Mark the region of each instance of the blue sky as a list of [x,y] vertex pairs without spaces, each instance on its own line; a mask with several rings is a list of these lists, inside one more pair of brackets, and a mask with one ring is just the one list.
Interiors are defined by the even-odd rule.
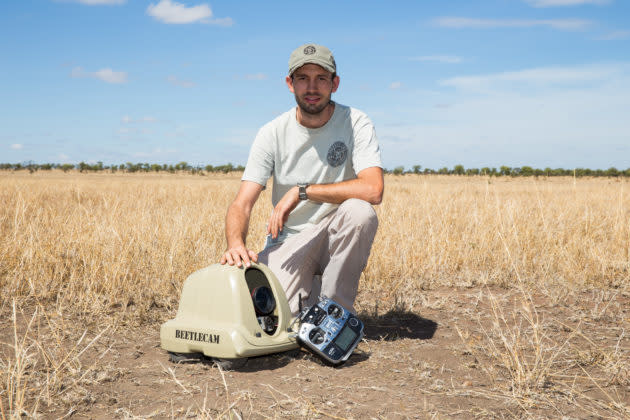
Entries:
[[0,8],[0,162],[132,162],[210,164],[245,164],[252,140],[260,126],[296,104],[284,81],[290,52],[305,41],[327,45],[335,55],[342,84],[332,99],[365,111],[375,124],[385,166],[464,167],[503,166],[629,168],[630,160],[630,3],[626,0],[553,0],[347,1],[291,2],[172,0],[2,0]]

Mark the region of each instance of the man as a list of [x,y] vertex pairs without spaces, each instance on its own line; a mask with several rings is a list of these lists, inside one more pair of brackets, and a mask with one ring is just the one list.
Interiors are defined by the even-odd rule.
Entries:
[[[315,303],[320,294],[331,298],[353,312],[360,275],[366,265],[378,223],[372,204],[381,203],[384,186],[379,146],[372,123],[361,111],[332,102],[331,96],[338,88],[340,81],[332,53],[327,47],[307,43],[294,50],[289,59],[289,72],[285,83],[295,96],[297,107],[283,114],[260,129],[253,143],[238,193],[228,210],[226,218],[227,249],[220,260],[221,264],[250,266],[252,260],[269,266],[284,288],[293,314],[297,314],[300,296],[308,306]],[[267,240],[264,250],[257,254],[245,244],[251,210],[268,179],[273,174],[272,202],[274,207],[267,226]],[[321,274],[321,285],[313,278]]]

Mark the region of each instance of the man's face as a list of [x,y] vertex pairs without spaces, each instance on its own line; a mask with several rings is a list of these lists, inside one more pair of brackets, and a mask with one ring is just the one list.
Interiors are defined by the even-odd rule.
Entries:
[[288,87],[294,94],[298,105],[302,112],[314,115],[319,114],[324,110],[329,103],[331,98],[331,94],[337,90],[339,83],[339,76],[332,77],[332,73],[318,65],[309,63],[295,70],[291,78],[289,75],[286,80]]

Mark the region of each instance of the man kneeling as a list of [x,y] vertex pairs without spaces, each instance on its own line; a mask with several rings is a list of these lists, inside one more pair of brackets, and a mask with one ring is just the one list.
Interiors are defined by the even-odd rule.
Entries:
[[[285,290],[291,310],[297,315],[300,295],[310,307],[323,294],[353,311],[360,275],[366,265],[378,224],[372,204],[381,203],[384,188],[383,173],[378,143],[373,124],[362,111],[333,102],[330,96],[337,91],[340,81],[332,53],[328,48],[314,44],[304,44],[291,53],[286,84],[295,97],[297,106],[263,126],[254,140],[238,193],[227,212],[225,229],[228,248],[221,258],[221,264],[249,266],[251,261],[261,262],[269,266]],[[264,250],[258,254],[245,245],[251,211],[268,179],[273,174],[272,202],[274,207],[267,226],[267,238]],[[321,284],[313,280],[321,274]]]

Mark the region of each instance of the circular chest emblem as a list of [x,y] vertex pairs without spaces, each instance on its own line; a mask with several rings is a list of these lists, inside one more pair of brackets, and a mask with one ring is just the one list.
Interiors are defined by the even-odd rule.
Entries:
[[316,52],[316,48],[314,46],[310,45],[304,48],[303,53],[306,55],[311,55],[315,53]]
[[344,143],[340,141],[336,141],[336,142],[332,144],[328,151],[327,156],[327,160],[329,164],[333,167],[337,167],[344,163],[346,160],[348,152],[348,148]]

